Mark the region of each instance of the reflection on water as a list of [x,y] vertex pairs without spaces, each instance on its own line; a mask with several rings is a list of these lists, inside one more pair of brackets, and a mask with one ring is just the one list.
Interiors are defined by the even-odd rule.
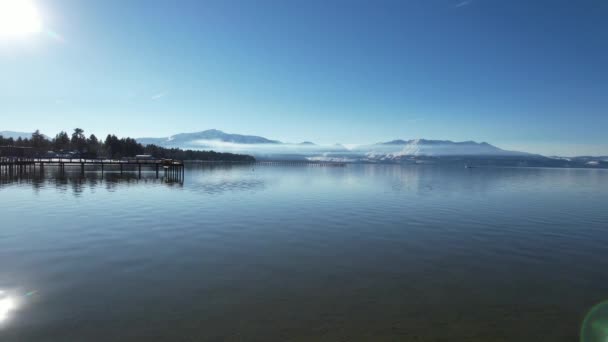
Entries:
[[224,164],[220,163],[216,164],[211,163],[207,164],[189,164],[187,184],[186,189],[193,192],[206,195],[219,194],[226,192],[232,192],[247,191],[247,192],[264,190],[267,179],[255,171],[260,166],[253,164]]
[[16,186],[21,187],[29,185],[36,191],[40,191],[42,188],[53,187],[60,191],[71,191],[74,195],[78,195],[87,189],[93,189],[102,187],[108,190],[116,189],[119,185],[157,184],[161,184],[169,186],[182,186],[184,180],[164,177],[157,177],[151,172],[144,173],[141,177],[137,173],[127,172],[122,174],[118,172],[86,172],[84,175],[79,172],[62,172],[48,167],[44,173],[33,173],[21,175],[17,174],[13,175],[4,174],[0,175],[0,186],[5,187]]
[[5,293],[4,291],[0,290],[0,324],[1,324],[6,320],[8,319],[9,315],[10,312],[15,309],[17,305],[15,299]]
[[350,165],[344,168],[292,167],[255,165],[190,165],[182,183],[168,183],[145,173],[142,178],[127,174],[47,174],[40,178],[4,179],[0,185],[0,289],[17,289],[22,294],[33,289],[45,289],[31,296],[0,295],[20,302],[4,302],[5,322],[0,333],[0,341],[138,341],[157,340],[236,341],[249,340],[272,341],[576,341],[584,315],[597,303],[608,298],[608,257],[605,250],[608,243],[608,170],[464,168],[421,166]]

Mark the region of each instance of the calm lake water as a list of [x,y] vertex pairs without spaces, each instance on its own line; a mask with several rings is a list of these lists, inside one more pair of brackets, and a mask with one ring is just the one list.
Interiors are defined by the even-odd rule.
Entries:
[[584,315],[595,304],[608,298],[608,170],[497,168],[464,169],[455,167],[354,165],[336,167],[242,166],[188,167],[183,184],[156,180],[152,172],[143,176],[93,173],[59,175],[48,169],[46,176],[13,180],[1,177],[0,196],[0,342],[55,341],[555,341],[576,341]]

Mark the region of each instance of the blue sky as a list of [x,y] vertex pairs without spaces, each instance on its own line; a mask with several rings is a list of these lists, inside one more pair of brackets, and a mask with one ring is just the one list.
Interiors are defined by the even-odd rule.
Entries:
[[49,135],[78,126],[98,135],[110,133],[131,137],[160,136],[215,128],[234,133],[253,134],[291,142],[310,140],[320,143],[368,143],[403,138],[416,138],[487,141],[499,146],[547,154],[608,154],[608,1],[497,1],[491,0],[307,1],[220,1],[128,1],[34,0],[43,21],[43,32],[16,39],[0,39],[0,130],[31,131],[38,128]]

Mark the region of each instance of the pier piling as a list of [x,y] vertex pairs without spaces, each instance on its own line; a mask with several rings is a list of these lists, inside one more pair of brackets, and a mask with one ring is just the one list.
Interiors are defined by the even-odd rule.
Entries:
[[[40,171],[40,175],[44,175],[45,167],[50,166],[57,167],[61,174],[65,173],[66,166],[72,166],[79,167],[81,175],[84,175],[87,170],[96,171],[101,171],[102,175],[106,170],[106,166],[118,166],[122,175],[126,171],[124,166],[134,166],[139,178],[141,178],[145,168],[154,173],[158,179],[160,169],[162,166],[166,178],[176,178],[183,179],[184,171],[184,164],[181,160],[163,159],[122,159],[118,160],[108,159],[73,159],[51,158],[28,158],[6,157],[0,157],[0,175],[6,175],[10,176],[19,175],[32,175],[36,174],[36,166]],[[133,170],[133,168],[129,168],[126,170]]]

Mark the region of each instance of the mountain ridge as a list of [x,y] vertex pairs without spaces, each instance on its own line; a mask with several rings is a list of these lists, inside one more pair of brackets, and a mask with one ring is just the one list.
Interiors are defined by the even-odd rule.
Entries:
[[[515,165],[525,165],[532,161],[537,165],[555,165],[559,162],[565,165],[608,166],[608,156],[583,156],[571,157],[545,156],[525,152],[505,150],[486,142],[422,139],[397,139],[365,145],[343,145],[339,143],[333,144],[319,145],[309,141],[305,141],[298,143],[289,143],[254,135],[234,134],[215,129],[188,133],[180,133],[167,137],[160,138],[148,137],[135,139],[143,145],[152,144],[163,147],[199,150],[213,150],[221,152],[247,153],[263,159],[331,160],[336,160],[356,162],[380,162],[395,163],[432,162],[454,160],[464,160],[475,157],[477,161],[484,159],[490,161],[500,159],[519,160]],[[31,138],[32,133],[5,130],[0,132],[0,136],[7,138]]]
[[[219,141],[223,142],[239,144],[282,144],[308,146],[321,146],[314,143],[307,141],[295,144],[286,143],[278,140],[274,140],[259,136],[228,133],[215,129],[209,129],[207,130],[189,133],[180,133],[167,137],[159,138],[149,137],[135,138],[141,143],[155,143],[175,145],[181,143],[191,143],[197,140]],[[488,147],[500,150],[505,151],[486,142],[476,142],[472,140],[461,141],[423,139],[411,139],[409,140],[399,139],[368,145],[359,145],[358,148],[366,146],[389,146],[410,145],[414,144],[419,145],[445,145],[464,146],[468,145]],[[341,144],[337,143],[332,146],[345,147]]]
[[411,156],[460,156],[479,155],[502,156],[510,155],[515,156],[531,156],[532,154],[525,152],[504,150],[486,142],[478,142],[471,140],[463,141],[416,139],[406,140],[399,139],[370,145],[359,146],[358,150],[369,150],[368,155],[373,156],[376,154],[385,154],[384,158]]
[[259,136],[228,133],[215,129],[210,129],[197,132],[176,134],[166,138],[138,138],[137,141],[143,144],[156,144],[164,147],[197,148],[201,149],[210,148],[221,150],[225,149],[232,150],[236,149],[263,155],[273,154],[272,150],[278,150],[275,154],[320,154],[337,153],[355,155],[360,154],[357,158],[388,160],[392,159],[397,160],[407,156],[462,156],[480,155],[503,156],[509,155],[516,156],[526,156],[533,155],[525,152],[503,150],[486,142],[476,142],[471,140],[461,141],[421,139],[412,139],[408,140],[398,139],[366,145],[360,145],[350,148],[338,143],[331,145],[318,145],[308,141],[292,144]]
[[280,144],[281,142],[277,140],[272,140],[259,136],[226,133],[220,130],[214,129],[207,130],[189,133],[180,133],[164,138],[136,138],[137,141],[143,144],[149,144],[147,143],[158,144],[165,146],[178,147],[178,145],[183,144],[196,145],[195,141],[218,141],[237,144]]

